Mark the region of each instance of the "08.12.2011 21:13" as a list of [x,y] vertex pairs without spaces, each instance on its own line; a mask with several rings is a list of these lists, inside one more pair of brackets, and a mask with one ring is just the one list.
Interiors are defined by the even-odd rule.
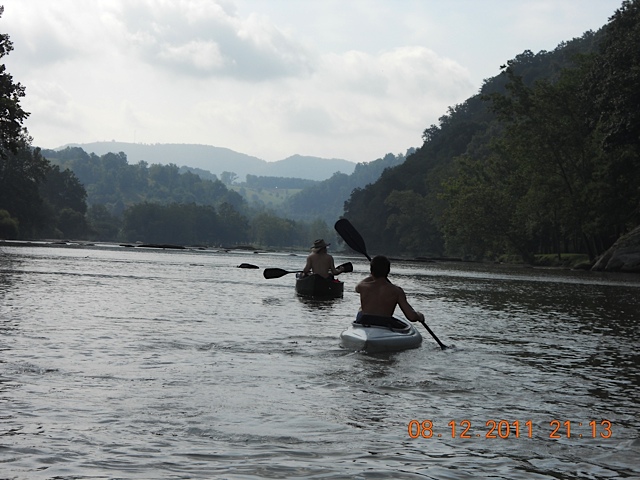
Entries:
[[[515,438],[532,438],[534,433],[534,425],[532,420],[522,421],[495,420],[491,419],[485,422],[485,429],[480,433],[474,430],[472,422],[466,419],[458,421],[452,420],[447,423],[448,429],[446,433],[438,432],[435,423],[431,420],[424,420],[420,421],[414,419],[408,423],[408,434],[411,439],[424,438],[464,438],[468,439],[475,438],[500,439]],[[604,419],[600,421],[592,420],[588,422],[573,422],[569,420],[562,421],[553,419],[549,423],[549,427],[539,431],[543,434],[548,434],[549,439],[574,438],[599,438],[606,439],[612,436],[612,423],[608,420]]]

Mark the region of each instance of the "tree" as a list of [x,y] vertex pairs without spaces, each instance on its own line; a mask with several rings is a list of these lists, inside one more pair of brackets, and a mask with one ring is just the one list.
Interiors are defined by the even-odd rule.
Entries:
[[385,205],[391,207],[393,212],[389,216],[387,220],[387,227],[394,232],[399,241],[399,245],[406,251],[421,255],[426,254],[440,256],[444,250],[441,237],[432,221],[432,216],[428,214],[431,209],[427,198],[411,190],[399,191],[393,190],[385,200]]
[[125,240],[155,243],[192,244],[220,244],[219,220],[214,207],[209,205],[201,206],[193,204],[186,205],[174,203],[166,205],[145,202],[128,207],[124,213],[122,235]]
[[299,227],[294,221],[281,218],[269,212],[262,212],[254,217],[251,222],[252,238],[258,245],[273,247],[279,247],[295,245],[300,245],[299,232]]
[[[43,221],[41,206],[42,202],[38,193],[38,185],[44,179],[49,163],[41,155],[39,149],[31,149],[31,140],[22,124],[29,115],[20,105],[20,100],[25,96],[25,87],[18,83],[14,83],[13,78],[6,70],[4,62],[0,67],[0,209],[6,210],[10,216],[19,222],[21,236],[28,236],[33,234],[37,225]],[[13,46],[7,34],[0,34],[0,59],[13,50]],[[4,11],[4,7],[0,6],[0,18]]]
[[242,215],[230,204],[225,202],[218,207],[218,215],[220,226],[219,238],[223,245],[227,245],[231,242],[244,242],[248,239],[249,225],[248,220]]
[[73,172],[68,169],[61,171],[57,165],[49,167],[44,180],[40,186],[40,193],[45,201],[48,201],[54,209],[59,210],[66,208],[74,210],[83,215],[87,212],[86,200],[87,194],[83,186]]
[[599,163],[597,171],[601,188],[592,190],[601,200],[602,209],[597,214],[601,224],[607,221],[611,227],[609,234],[615,239],[634,228],[640,221],[640,126],[640,48],[640,0],[625,0],[604,28],[604,35],[599,52],[594,57],[593,65],[583,84],[584,91],[593,101],[588,113],[592,125],[598,132],[607,160]]
[[0,238],[5,239],[17,239],[19,234],[19,228],[18,221],[10,216],[9,212],[5,210],[0,210]]
[[226,185],[230,185],[234,183],[234,182],[238,177],[238,175],[234,172],[223,171],[221,175],[221,179],[222,183]]
[[20,224],[20,237],[27,237],[35,235],[39,226],[47,219],[42,210],[43,202],[39,192],[39,185],[44,179],[49,166],[48,162],[40,154],[39,149],[31,149],[28,144],[23,143],[16,153],[6,151],[6,156],[0,156],[0,208],[8,211],[12,217],[18,220]]
[[443,194],[447,204],[443,217],[443,230],[448,251],[480,259],[514,251],[520,254],[527,262],[532,260],[531,246],[522,231],[522,227],[516,220],[516,209],[525,189],[518,180],[517,165],[504,155],[493,154],[479,161],[465,155],[456,159],[457,172],[445,184],[446,188]]
[[[6,72],[6,67],[4,63],[0,65],[0,159],[6,160],[8,153],[18,154],[16,153],[24,144],[27,136],[26,129],[21,125],[30,114],[24,111],[20,105],[20,99],[25,96],[25,87],[18,83],[14,83],[13,78],[10,74]],[[2,58],[10,53],[13,49],[13,45],[8,34],[0,34],[0,58]],[[0,5],[0,19],[4,11],[4,7]]]
[[85,216],[76,210],[69,208],[64,208],[57,214],[57,228],[62,234],[63,238],[83,238],[86,234],[88,230],[88,225]]
[[640,0],[624,0],[620,9],[616,11],[604,29],[605,35],[601,45],[600,54],[596,56],[594,66],[585,82],[585,88],[593,99],[592,117],[604,135],[604,146],[608,149],[623,145],[634,145],[637,150],[640,146],[640,87],[640,47]]
[[93,205],[88,209],[87,218],[89,225],[90,235],[93,239],[105,241],[117,241],[121,223],[121,222],[116,216],[112,215],[104,205]]
[[88,232],[88,225],[84,216],[87,210],[86,199],[86,191],[73,172],[67,169],[63,171],[56,165],[49,165],[44,179],[39,185],[39,194],[43,201],[43,208],[45,218],[39,228],[39,233],[45,236],[83,238]]

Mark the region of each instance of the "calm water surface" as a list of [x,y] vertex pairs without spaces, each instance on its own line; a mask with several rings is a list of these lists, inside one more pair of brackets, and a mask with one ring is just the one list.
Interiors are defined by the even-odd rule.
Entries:
[[[262,277],[263,268],[301,269],[305,255],[201,251],[169,251],[116,247],[0,247],[0,479],[105,478],[266,478],[593,479],[640,478],[640,384],[638,342],[640,323],[640,277],[488,266],[394,262],[392,280],[404,288],[413,306],[425,313],[429,326],[445,344],[456,346],[443,351],[420,325],[424,340],[421,349],[392,354],[369,355],[341,350],[338,337],[354,316],[359,302],[352,288],[368,269],[365,258],[336,256],[336,264],[352,260],[355,272],[345,275],[345,298],[327,302],[301,300],[294,295],[293,274],[269,281]],[[237,269],[242,262],[257,265],[260,269]]]

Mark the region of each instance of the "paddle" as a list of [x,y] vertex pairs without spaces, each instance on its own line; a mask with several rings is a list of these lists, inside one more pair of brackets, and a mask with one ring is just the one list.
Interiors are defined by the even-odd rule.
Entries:
[[263,273],[265,279],[279,278],[287,274],[292,273],[301,273],[301,271],[288,271],[278,268],[266,268]]
[[353,272],[353,266],[351,262],[347,262],[343,264],[337,266],[336,269],[342,268],[344,270],[340,273],[348,273]]
[[[287,274],[292,273],[301,273],[301,271],[288,271],[278,268],[266,268],[263,273],[263,274],[266,279],[279,278]],[[347,262],[338,266],[337,268],[343,267],[343,273],[348,273],[353,271],[353,267],[351,262]]]
[[365,243],[361,236],[348,220],[343,218],[337,221],[334,227],[349,247],[358,252],[364,254],[369,261],[371,261],[371,257],[367,253]]
[[[366,250],[366,246],[364,240],[355,228],[348,220],[343,218],[337,221],[334,227],[335,229],[351,249],[365,255],[369,261],[372,261]],[[442,343],[434,333],[427,325],[425,321],[420,320],[420,322],[436,341],[443,350],[449,348]]]

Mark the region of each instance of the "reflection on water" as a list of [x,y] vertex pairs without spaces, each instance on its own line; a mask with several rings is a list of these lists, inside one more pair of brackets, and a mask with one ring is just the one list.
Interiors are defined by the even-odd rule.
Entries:
[[[324,302],[295,296],[293,278],[263,279],[262,269],[275,266],[290,270],[300,269],[300,257],[284,255],[126,249],[105,246],[90,248],[4,248],[0,256],[0,450],[3,478],[366,478],[630,478],[639,476],[638,345],[640,310],[640,279],[631,276],[460,264],[393,263],[391,280],[404,288],[412,304],[426,315],[427,323],[443,342],[457,347],[443,351],[425,330],[422,348],[399,353],[370,355],[340,349],[339,334],[352,321],[360,303],[352,288],[366,273],[366,260],[336,256],[337,264],[352,260],[355,272],[344,275],[345,297]],[[411,438],[407,428],[412,419],[431,422],[430,436]],[[611,421],[611,437],[593,436],[589,422]],[[486,438],[491,420],[512,425],[500,438]],[[531,421],[531,437],[513,427]],[[562,424],[557,438],[552,438],[554,420]],[[236,266],[247,261],[260,269],[240,269]],[[469,426],[466,439],[461,426]]]

